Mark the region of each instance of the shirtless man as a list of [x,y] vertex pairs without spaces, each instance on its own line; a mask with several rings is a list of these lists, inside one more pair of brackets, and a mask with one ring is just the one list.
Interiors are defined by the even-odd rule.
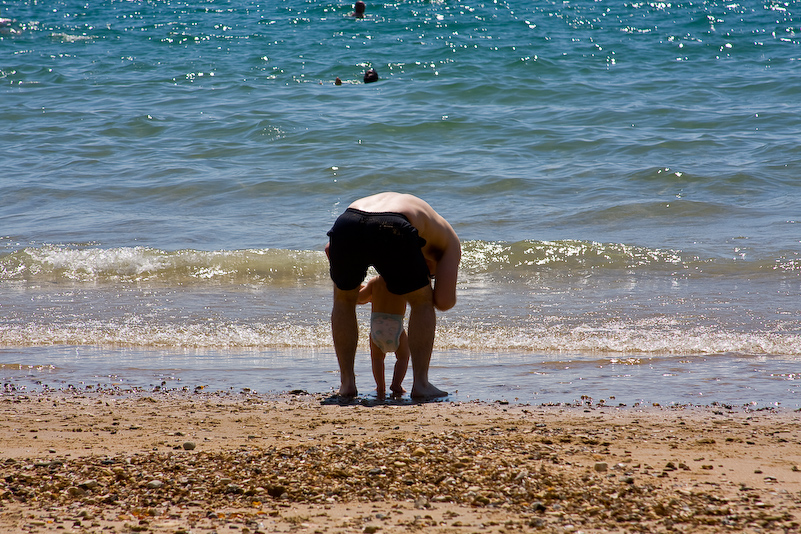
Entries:
[[[350,397],[357,394],[354,363],[358,340],[356,309],[360,287],[371,264],[382,275],[390,292],[403,296],[410,306],[408,333],[413,375],[412,398],[432,398],[448,395],[429,382],[428,373],[433,346],[436,322],[435,308],[444,312],[455,305],[457,275],[461,254],[461,246],[457,235],[449,223],[424,201],[412,195],[386,192],[355,200],[339,218],[328,233],[330,240],[325,250],[329,257],[331,276],[335,284],[332,317],[333,340],[341,374],[340,396]],[[429,280],[435,276],[433,289]]]

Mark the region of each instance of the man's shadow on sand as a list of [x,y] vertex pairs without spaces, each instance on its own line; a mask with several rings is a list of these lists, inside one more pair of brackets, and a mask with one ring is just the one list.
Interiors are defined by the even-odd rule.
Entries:
[[354,397],[341,396],[337,394],[334,394],[321,401],[321,405],[355,406],[359,405],[367,407],[382,406],[404,406],[425,404],[429,403],[446,402],[448,397],[425,398],[417,399],[406,397],[393,396],[383,397],[362,397],[358,396]]

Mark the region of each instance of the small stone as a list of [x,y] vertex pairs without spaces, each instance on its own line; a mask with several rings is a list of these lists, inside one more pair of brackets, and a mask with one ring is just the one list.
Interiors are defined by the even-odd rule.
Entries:
[[423,447],[418,447],[413,451],[412,456],[415,457],[422,457],[426,455],[426,451]]
[[196,444],[193,442],[185,442],[183,445],[184,450],[193,450],[196,448]]
[[608,469],[608,464],[605,462],[596,462],[594,466],[594,470],[597,472],[606,472]]
[[79,487],[85,490],[90,490],[95,488],[100,484],[95,480],[87,480],[79,483],[78,486]]
[[269,495],[274,498],[280,498],[286,491],[286,487],[279,485],[270,486],[266,489]]
[[244,493],[244,489],[240,485],[236,484],[228,484],[225,489],[225,493],[232,494],[242,494]]
[[147,483],[147,488],[152,489],[158,489],[162,487],[164,483],[160,480],[152,480]]
[[81,497],[86,495],[87,494],[86,490],[76,486],[71,486],[67,491],[70,496],[75,497]]

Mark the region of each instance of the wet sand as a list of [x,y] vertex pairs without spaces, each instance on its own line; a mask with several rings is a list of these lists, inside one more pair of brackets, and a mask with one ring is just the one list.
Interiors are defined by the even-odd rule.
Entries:
[[11,392],[0,398],[0,532],[134,532],[179,533],[233,532],[386,533],[423,531],[449,533],[532,532],[798,532],[801,521],[801,431],[798,412],[729,406],[689,407],[611,407],[596,405],[532,406],[491,403],[348,402],[302,393],[274,397],[196,392],[112,392],[74,390],[31,394]]

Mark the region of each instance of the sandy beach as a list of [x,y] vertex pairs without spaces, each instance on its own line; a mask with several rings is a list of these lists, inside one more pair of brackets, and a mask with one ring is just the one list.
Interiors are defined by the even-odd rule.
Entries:
[[588,401],[582,406],[529,406],[509,404],[354,400],[347,403],[301,392],[271,398],[243,393],[165,392],[114,392],[73,390],[41,393],[7,392],[0,400],[0,532],[131,532],[186,533],[231,532],[386,533],[419,531],[448,533],[533,532],[797,532],[801,523],[801,433],[796,412],[731,406],[608,406]]

